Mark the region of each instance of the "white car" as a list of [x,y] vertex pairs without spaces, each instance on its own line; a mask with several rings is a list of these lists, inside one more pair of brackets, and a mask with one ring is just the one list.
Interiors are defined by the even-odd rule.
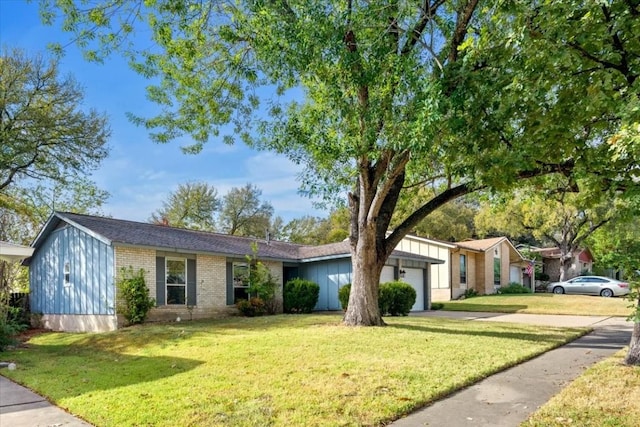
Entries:
[[605,297],[622,296],[629,294],[630,290],[628,283],[606,277],[596,276],[579,276],[563,282],[555,282],[548,285],[547,290],[556,294],[575,294],[598,295]]

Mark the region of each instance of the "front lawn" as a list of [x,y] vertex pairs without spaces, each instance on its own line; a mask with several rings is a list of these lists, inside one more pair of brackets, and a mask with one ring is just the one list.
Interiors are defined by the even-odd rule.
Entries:
[[583,334],[586,330],[410,317],[385,319],[390,326],[382,328],[348,328],[340,325],[340,317],[335,315],[281,315],[261,318],[236,318],[210,321],[147,325],[104,334],[79,334],[47,333],[32,338],[26,347],[4,354],[3,358],[15,361],[19,369],[2,373],[30,387],[64,408],[98,426],[267,426],[380,425],[473,382],[562,344]]
[[630,367],[622,364],[625,355],[627,350],[623,350],[610,358],[597,364],[590,368],[582,375],[543,406],[520,426],[550,427],[555,426],[566,426],[599,427],[603,426],[618,427],[638,427],[640,420],[640,367]]
[[443,302],[443,310],[454,311],[475,311],[509,313],[552,314],[610,316],[629,316],[633,310],[629,306],[633,303],[623,297],[613,298],[605,298],[597,296],[573,295],[558,295],[550,293],[536,294],[492,295],[474,297],[462,300]]

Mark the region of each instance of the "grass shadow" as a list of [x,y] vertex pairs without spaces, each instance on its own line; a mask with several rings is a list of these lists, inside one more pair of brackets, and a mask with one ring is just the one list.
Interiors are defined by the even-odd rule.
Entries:
[[[427,326],[403,324],[388,324],[387,327],[435,334],[460,335],[487,337],[506,339],[523,340],[535,342],[564,343],[574,340],[592,331],[590,328],[556,328],[556,331],[550,330],[542,332],[513,331],[513,325],[510,325],[510,330],[500,331],[495,330],[495,323],[492,330],[470,329],[466,328],[462,329],[455,329],[447,327]],[[566,336],[566,332],[575,332],[577,335],[567,340]]]
[[445,301],[443,308],[440,310],[447,311],[463,311],[482,312],[509,313],[516,313],[528,308],[527,305],[491,304],[477,304],[464,302],[446,303]]
[[[46,397],[54,401],[69,397],[73,397],[96,391],[114,389],[171,377],[196,368],[204,362],[180,357],[158,356],[150,357],[146,356],[126,354],[114,351],[108,351],[81,343],[66,345],[29,344],[26,348],[16,349],[20,354],[15,357],[19,370],[5,373],[8,378],[23,384],[27,384],[37,392],[47,390]],[[48,363],[42,363],[43,357]]]

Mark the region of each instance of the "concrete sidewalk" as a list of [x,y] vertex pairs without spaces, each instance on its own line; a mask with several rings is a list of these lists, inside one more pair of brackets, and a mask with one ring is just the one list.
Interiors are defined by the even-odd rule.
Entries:
[[50,403],[42,397],[0,375],[0,427],[90,427],[91,425],[75,417]]
[[576,378],[588,367],[615,353],[629,344],[633,325],[622,318],[616,318],[593,316],[556,316],[516,314],[476,313],[452,312],[426,312],[418,314],[429,317],[443,317],[481,321],[495,321],[573,327],[592,327],[595,331],[577,340],[500,373],[496,374],[413,413],[391,424],[396,427],[423,426],[440,427],[464,427],[475,426],[498,427],[516,427],[531,414]]

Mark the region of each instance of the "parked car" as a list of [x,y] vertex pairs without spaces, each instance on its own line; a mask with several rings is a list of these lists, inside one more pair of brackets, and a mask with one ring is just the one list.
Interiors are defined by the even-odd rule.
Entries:
[[598,295],[605,297],[622,296],[629,294],[630,291],[628,283],[606,277],[596,276],[579,276],[566,281],[550,283],[547,287],[547,291],[557,294],[575,294]]

